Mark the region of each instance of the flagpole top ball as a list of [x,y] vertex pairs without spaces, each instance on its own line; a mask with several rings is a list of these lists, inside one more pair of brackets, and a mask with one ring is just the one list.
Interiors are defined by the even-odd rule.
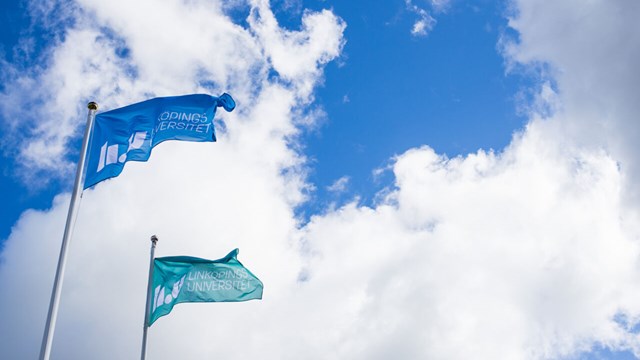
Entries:
[[96,110],[98,109],[98,105],[97,103],[92,101],[93,102],[89,102],[87,106],[89,110]]
[[151,238],[152,243],[156,244],[155,243],[159,240],[158,239],[156,235],[152,235]]

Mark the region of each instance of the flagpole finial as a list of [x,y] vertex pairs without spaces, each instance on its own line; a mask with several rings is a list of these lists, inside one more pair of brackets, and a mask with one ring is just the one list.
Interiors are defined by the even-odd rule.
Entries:
[[87,106],[89,110],[96,110],[98,109],[98,105],[97,103],[92,101],[93,102],[89,102]]
[[155,245],[157,243],[158,239],[156,235],[152,235],[151,238],[152,243]]

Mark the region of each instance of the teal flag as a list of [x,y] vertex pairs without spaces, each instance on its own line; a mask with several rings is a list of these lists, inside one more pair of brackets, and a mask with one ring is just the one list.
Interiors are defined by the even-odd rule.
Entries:
[[149,325],[150,327],[159,317],[169,314],[175,304],[187,302],[236,302],[262,298],[263,288],[263,283],[237,260],[239,250],[235,249],[222,259],[216,260],[208,260],[199,258],[182,256],[155,258],[154,264]]

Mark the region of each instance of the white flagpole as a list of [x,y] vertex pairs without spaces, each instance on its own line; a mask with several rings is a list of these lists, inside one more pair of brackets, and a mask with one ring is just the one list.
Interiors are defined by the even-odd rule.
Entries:
[[143,331],[142,347],[141,354],[141,360],[146,360],[146,352],[147,336],[148,326],[150,314],[151,305],[150,303],[152,298],[151,296],[153,279],[154,261],[154,255],[156,244],[158,240],[157,236],[152,234],[151,239],[152,244],[150,252],[150,261],[148,282],[146,303],[144,320]]
[[39,360],[48,360],[50,356],[52,343],[59,304],[61,290],[66,263],[67,251],[69,242],[72,235],[78,206],[78,198],[81,197],[83,186],[82,182],[84,175],[84,170],[88,144],[98,106],[96,102],[90,102],[87,106],[89,110],[79,160],[77,166],[74,186],[67,217],[54,283],[50,303]]

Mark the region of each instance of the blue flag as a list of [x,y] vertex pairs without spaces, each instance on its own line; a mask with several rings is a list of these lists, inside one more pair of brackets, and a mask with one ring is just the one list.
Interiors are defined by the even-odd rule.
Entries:
[[118,176],[122,171],[126,161],[148,161],[153,147],[166,140],[179,140],[201,142],[209,142],[216,141],[213,120],[217,107],[221,107],[230,112],[236,107],[232,97],[226,93],[218,97],[202,94],[155,98],[102,113],[96,115],[89,148],[84,190],[103,180]]

